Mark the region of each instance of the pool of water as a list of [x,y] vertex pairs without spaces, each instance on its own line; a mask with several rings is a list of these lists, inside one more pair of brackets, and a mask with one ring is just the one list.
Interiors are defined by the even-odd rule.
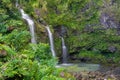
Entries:
[[70,72],[74,72],[87,71],[95,71],[99,70],[101,66],[99,65],[101,64],[95,64],[81,63],[62,63],[64,64],[59,64],[55,67],[60,68],[62,68]]

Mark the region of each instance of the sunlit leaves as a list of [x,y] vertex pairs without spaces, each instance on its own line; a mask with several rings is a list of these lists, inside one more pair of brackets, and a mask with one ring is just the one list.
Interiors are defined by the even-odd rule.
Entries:
[[20,32],[16,30],[14,30],[11,34],[4,36],[0,39],[0,41],[5,43],[12,47],[14,46],[16,50],[18,50],[22,48],[24,48],[21,46],[26,45],[24,44],[28,42],[30,37],[29,32],[25,31],[22,31]]

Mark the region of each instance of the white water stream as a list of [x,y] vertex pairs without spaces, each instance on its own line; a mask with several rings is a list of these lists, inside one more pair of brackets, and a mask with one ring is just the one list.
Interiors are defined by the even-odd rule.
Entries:
[[49,26],[45,26],[46,29],[48,33],[50,43],[51,53],[52,51],[52,56],[55,57],[56,55],[54,47],[54,44],[52,32],[50,30]]
[[[34,24],[33,20],[28,16],[29,15],[25,13],[23,9],[20,9],[20,12],[22,16],[22,18],[26,20],[29,26],[30,31],[31,35],[31,43],[37,44],[36,43],[35,35],[34,28],[35,27]],[[18,6],[17,3],[16,5]]]
[[62,37],[61,36],[62,42],[62,51],[63,63],[67,63],[67,48],[65,44],[64,38]]

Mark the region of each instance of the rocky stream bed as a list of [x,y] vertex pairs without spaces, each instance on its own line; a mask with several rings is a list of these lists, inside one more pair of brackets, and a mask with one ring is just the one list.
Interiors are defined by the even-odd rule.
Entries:
[[[77,67],[73,66],[75,67],[72,66],[71,68],[70,65],[66,67],[66,69],[71,75],[75,77],[76,80],[120,80],[120,67],[111,67],[107,66],[106,68],[106,66],[102,67],[104,66],[99,66],[96,64],[84,64],[85,66],[80,67],[82,66]],[[61,74],[62,77],[65,77],[65,73],[63,71]],[[92,69],[89,69],[90,68]]]

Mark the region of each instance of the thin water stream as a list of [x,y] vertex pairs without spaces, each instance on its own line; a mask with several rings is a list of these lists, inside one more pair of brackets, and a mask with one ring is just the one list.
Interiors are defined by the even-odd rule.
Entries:
[[[30,18],[28,14],[25,13],[23,9],[19,8],[21,9],[19,9],[22,16],[22,18],[26,20],[29,26],[31,35],[31,43],[37,44],[36,43],[35,34],[34,29],[35,25],[34,27],[34,21]],[[46,29],[48,33],[50,43],[51,53],[52,51],[52,56],[55,57],[56,55],[54,47],[53,36],[51,31],[50,30],[49,26],[45,26]],[[16,0],[16,7],[18,7],[19,6],[18,1],[19,0]]]
[[61,36],[62,44],[62,51],[63,63],[67,63],[68,59],[66,58],[68,57],[67,54],[67,48],[65,44],[64,38],[62,37]]
[[34,29],[35,25],[34,27],[34,21],[28,16],[29,15],[25,13],[23,9],[20,9],[20,13],[22,14],[22,18],[26,20],[29,26],[30,31],[31,35],[31,43],[37,44],[36,43],[35,34]]
[[49,26],[45,26],[46,29],[48,33],[50,43],[51,53],[52,51],[52,56],[55,57],[56,55],[54,47],[54,44],[52,32],[50,30]]

